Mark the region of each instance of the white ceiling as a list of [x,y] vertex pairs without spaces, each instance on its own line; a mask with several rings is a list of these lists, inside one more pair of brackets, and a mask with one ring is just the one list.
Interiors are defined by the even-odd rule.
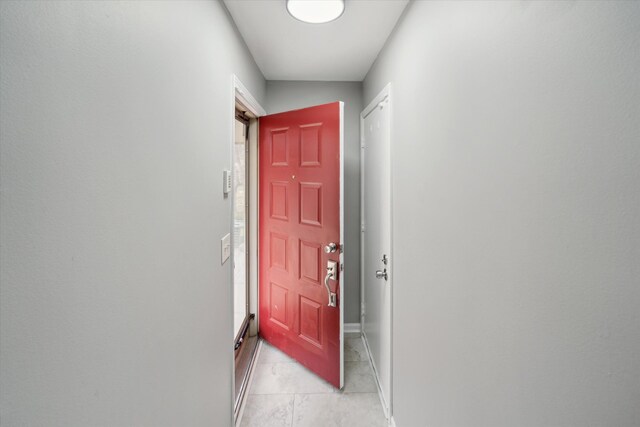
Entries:
[[345,11],[339,19],[325,24],[306,24],[295,19],[287,13],[285,0],[223,0],[263,75],[269,80],[362,81],[394,27],[409,0],[346,0]]

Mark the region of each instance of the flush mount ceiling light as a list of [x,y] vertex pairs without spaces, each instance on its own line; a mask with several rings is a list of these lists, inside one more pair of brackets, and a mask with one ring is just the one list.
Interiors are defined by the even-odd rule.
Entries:
[[340,17],[344,11],[345,7],[344,0],[287,0],[287,10],[293,17],[303,22],[317,24],[330,22]]

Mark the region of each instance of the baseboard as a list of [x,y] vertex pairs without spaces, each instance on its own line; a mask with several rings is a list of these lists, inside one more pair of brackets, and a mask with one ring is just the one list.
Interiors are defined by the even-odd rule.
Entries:
[[361,324],[359,323],[345,323],[344,326],[344,332],[347,333],[360,333],[361,331]]
[[381,404],[385,417],[388,421],[390,426],[392,421],[392,416],[390,408],[382,390],[380,382],[378,370],[373,359],[367,338],[366,334],[362,334],[362,338],[370,365],[373,371],[379,397]]
[[394,419],[393,416],[391,416],[389,422],[389,426],[392,427],[397,427]]

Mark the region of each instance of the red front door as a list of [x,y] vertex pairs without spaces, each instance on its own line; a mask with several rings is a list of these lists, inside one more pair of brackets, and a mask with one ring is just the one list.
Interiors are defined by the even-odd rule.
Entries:
[[[338,388],[342,387],[341,353],[342,349],[340,282],[340,271],[336,277],[327,281],[330,290],[336,297],[332,303],[325,283],[328,261],[336,261],[340,270],[341,200],[341,102],[328,104],[261,117],[259,126],[260,174],[259,290],[260,332],[263,338]],[[336,252],[325,252],[325,246],[336,243]]]

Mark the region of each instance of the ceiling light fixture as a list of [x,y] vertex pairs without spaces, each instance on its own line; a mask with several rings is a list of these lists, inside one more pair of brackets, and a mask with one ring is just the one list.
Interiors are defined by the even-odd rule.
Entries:
[[287,0],[287,11],[295,18],[303,22],[317,24],[330,22],[338,18],[343,14],[345,7],[344,0]]

